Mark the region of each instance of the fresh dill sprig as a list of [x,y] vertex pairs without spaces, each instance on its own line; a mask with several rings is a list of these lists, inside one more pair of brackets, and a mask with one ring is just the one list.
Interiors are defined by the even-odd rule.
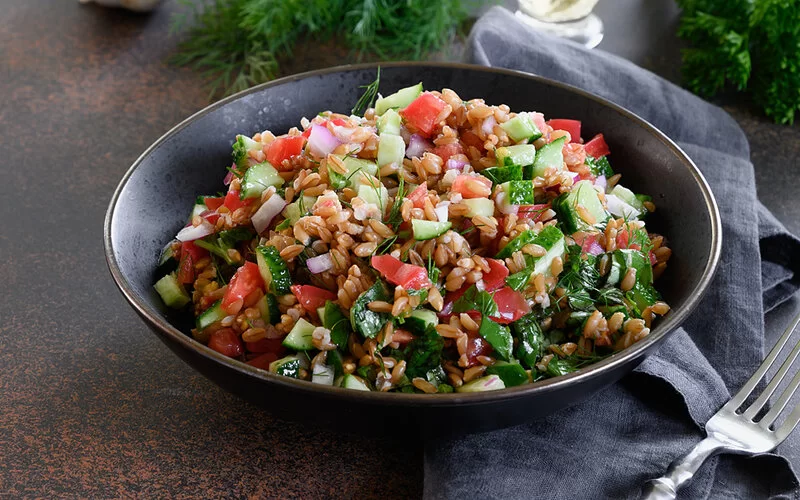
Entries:
[[375,80],[371,84],[359,87],[365,89],[363,94],[351,111],[353,115],[357,115],[359,116],[363,115],[366,110],[372,106],[378,93],[380,82],[380,65],[377,69],[377,75]]

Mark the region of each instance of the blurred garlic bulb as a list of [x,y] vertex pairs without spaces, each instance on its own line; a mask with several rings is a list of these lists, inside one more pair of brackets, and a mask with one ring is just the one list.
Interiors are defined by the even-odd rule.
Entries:
[[87,3],[94,2],[100,5],[112,7],[120,7],[135,11],[143,12],[153,10],[161,0],[78,0],[82,3]]

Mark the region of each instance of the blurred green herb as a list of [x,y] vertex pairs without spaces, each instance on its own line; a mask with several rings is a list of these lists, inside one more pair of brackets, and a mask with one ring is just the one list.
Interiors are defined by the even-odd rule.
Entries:
[[280,72],[280,62],[290,59],[295,43],[305,38],[324,41],[334,36],[354,51],[357,59],[371,53],[382,59],[418,59],[444,46],[453,39],[475,0],[207,0],[203,1],[179,0],[185,7],[173,20],[173,32],[185,32],[186,37],[171,62],[199,70],[209,79],[212,96],[220,92],[230,94],[277,77]]
[[704,96],[711,96],[728,87],[751,93],[754,101],[763,108],[764,112],[778,123],[793,123],[795,112],[800,110],[800,0],[677,0],[683,11],[678,33],[690,46],[683,51],[683,73],[686,86],[692,91]]

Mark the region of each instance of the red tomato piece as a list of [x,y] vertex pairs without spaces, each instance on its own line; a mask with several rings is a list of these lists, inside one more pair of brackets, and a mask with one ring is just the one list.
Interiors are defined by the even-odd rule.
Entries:
[[247,360],[247,364],[264,370],[268,370],[271,363],[279,358],[279,356],[272,352],[268,352],[260,355],[248,361]]
[[282,165],[283,161],[300,154],[304,145],[306,138],[301,135],[297,136],[285,136],[276,138],[269,146],[266,153],[266,158],[269,163],[278,168]]
[[218,220],[220,216],[221,215],[217,212],[213,210],[206,210],[201,213],[200,216],[207,220],[210,224],[215,225]]
[[476,190],[475,181],[484,185],[491,193],[492,181],[480,175],[476,176],[463,174],[457,176],[454,180],[451,189],[452,192],[460,193],[463,198],[486,198],[485,190],[481,189]]
[[236,357],[240,356],[244,353],[244,349],[241,340],[236,332],[230,328],[223,328],[212,333],[209,340],[208,347],[228,357]]
[[424,208],[424,202],[428,195],[428,191],[427,184],[423,183],[416,187],[407,197],[410,201],[411,200],[415,208]]
[[316,313],[317,309],[324,306],[327,300],[333,301],[337,299],[337,295],[334,293],[324,289],[310,285],[294,285],[290,287],[292,292],[307,311]]
[[264,338],[257,341],[251,342],[246,342],[245,345],[248,351],[254,353],[263,353],[270,352],[279,356],[282,355],[285,349],[282,344],[282,338],[270,339]]
[[547,122],[554,130],[563,130],[569,132],[571,138],[570,142],[581,142],[580,136],[581,128],[581,121],[569,119],[552,119]]
[[445,107],[446,103],[441,99],[428,92],[424,92],[399,113],[405,120],[406,124],[419,133],[427,137],[431,136],[437,124],[436,119]]
[[519,319],[526,314],[530,312],[530,307],[522,294],[508,287],[503,287],[492,295],[498,307],[499,316],[490,318],[500,324],[508,324]]
[[216,210],[223,205],[224,201],[224,197],[205,197],[204,202],[208,209],[212,211]]
[[432,286],[426,269],[420,266],[404,263],[398,259],[390,255],[372,256],[371,263],[372,267],[381,273],[391,283],[402,286],[406,289],[413,289],[418,290]]
[[231,212],[233,212],[238,209],[242,207],[248,206],[252,203],[254,199],[250,198],[243,200],[240,199],[240,192],[237,190],[229,190],[225,197],[223,205]]
[[576,233],[573,237],[578,244],[581,245],[583,253],[596,256],[602,254],[605,250],[599,242],[600,233]]
[[483,276],[484,287],[487,292],[491,292],[505,286],[505,280],[509,274],[509,270],[503,262],[503,261],[495,259],[487,258],[490,269],[489,273],[484,273]]
[[610,150],[606,142],[602,133],[596,135],[589,141],[584,145],[584,150],[586,154],[591,156],[595,158],[599,158],[606,155],[610,154]]
[[629,233],[626,229],[622,229],[617,232],[616,242],[617,248],[622,249],[629,248]]
[[181,242],[180,255],[177,278],[180,283],[187,284],[194,282],[195,275],[194,264],[200,259],[208,255],[208,252],[204,249],[195,245],[193,241]]
[[333,125],[340,126],[347,126],[348,122],[344,119],[340,118],[335,118],[331,120],[329,120]]
[[231,279],[225,294],[223,297],[221,307],[229,314],[234,314],[238,313],[247,297],[256,290],[264,286],[263,281],[257,265],[253,262],[247,261],[243,266],[239,267]]
[[517,213],[518,218],[522,219],[531,220],[535,222],[539,220],[544,212],[550,208],[550,203],[545,203],[547,204],[520,205]]
[[482,337],[475,333],[471,333],[468,341],[466,353],[468,364],[468,366],[474,366],[479,364],[478,356],[488,356],[493,350],[492,345]]
[[450,157],[459,154],[463,154],[463,150],[462,145],[456,142],[435,147],[431,152],[441,157],[444,163],[446,163]]

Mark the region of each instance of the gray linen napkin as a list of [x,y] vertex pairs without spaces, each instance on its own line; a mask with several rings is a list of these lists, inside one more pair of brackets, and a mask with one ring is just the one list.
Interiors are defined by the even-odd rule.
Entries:
[[[702,438],[701,426],[753,372],[763,359],[764,313],[790,297],[800,287],[800,245],[756,198],[754,175],[745,134],[727,113],[625,60],[535,32],[517,20],[509,11],[496,6],[475,23],[466,49],[469,62],[528,71],[586,89],[619,104],[642,116],[675,140],[703,171],[719,203],[723,224],[723,251],[714,283],[695,313],[628,377],[582,404],[518,427],[450,440],[444,439],[426,444],[424,493],[427,498],[637,498],[644,481],[663,474],[669,462]],[[768,453],[754,458],[726,455],[709,460],[691,485],[681,492],[683,498],[735,498],[798,497],[798,481],[784,458]],[[762,294],[752,294],[752,286],[762,280]]]

